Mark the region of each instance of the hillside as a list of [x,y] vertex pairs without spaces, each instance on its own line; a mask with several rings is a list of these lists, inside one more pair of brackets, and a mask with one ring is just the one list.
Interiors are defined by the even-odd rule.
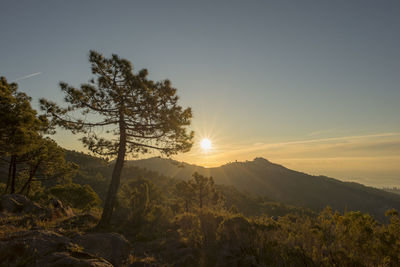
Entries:
[[400,209],[400,196],[395,194],[356,183],[344,182],[331,178],[323,176],[314,176],[291,170],[262,158],[257,158],[252,161],[230,163],[219,167],[209,168],[179,162],[169,159],[155,158],[141,160],[131,161],[126,165],[145,168],[173,178],[186,180],[190,178],[193,172],[198,172],[203,175],[212,176],[217,184],[231,185],[242,191],[266,197],[287,204],[300,206],[316,210],[320,210],[328,206],[340,211],[349,210],[360,211],[370,213],[379,219],[383,219],[385,211],[392,208]]

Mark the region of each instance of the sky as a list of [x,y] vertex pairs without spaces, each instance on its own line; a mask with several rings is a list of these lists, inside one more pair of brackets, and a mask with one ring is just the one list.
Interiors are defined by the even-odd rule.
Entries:
[[[136,71],[145,68],[149,70],[149,77],[154,80],[169,79],[178,90],[181,105],[193,109],[192,129],[196,132],[196,143],[190,152],[172,157],[178,160],[209,167],[261,157],[293,169],[317,175],[324,175],[374,186],[400,186],[400,11],[400,1],[341,0],[333,1],[255,1],[88,1],[3,1],[1,3],[0,29],[2,34],[0,45],[0,74],[9,80],[18,82],[21,90],[33,98],[33,106],[38,109],[38,98],[44,97],[62,104],[63,97],[58,85],[61,80],[77,86],[91,79],[88,61],[89,50],[94,49],[109,57],[113,53],[131,61]],[[65,131],[60,131],[53,137],[62,147],[79,150],[83,149],[77,137]],[[213,148],[206,153],[199,148],[199,141],[206,136],[211,140]]]

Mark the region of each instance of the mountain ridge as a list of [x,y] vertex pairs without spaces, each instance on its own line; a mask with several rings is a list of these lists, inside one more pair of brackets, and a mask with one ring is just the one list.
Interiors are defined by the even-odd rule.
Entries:
[[377,218],[383,219],[385,211],[392,208],[400,210],[400,196],[392,193],[386,192],[382,190],[352,182],[345,182],[331,177],[310,175],[305,173],[289,169],[281,165],[273,163],[266,159],[258,157],[251,161],[239,162],[232,162],[216,167],[209,168],[165,158],[157,157],[145,159],[130,161],[126,164],[148,169],[176,179],[185,180],[190,179],[194,171],[206,176],[212,176],[216,184],[232,185],[242,192],[246,192],[257,195],[267,197],[282,203],[304,207],[319,211],[328,206],[340,211],[360,211],[369,213]]

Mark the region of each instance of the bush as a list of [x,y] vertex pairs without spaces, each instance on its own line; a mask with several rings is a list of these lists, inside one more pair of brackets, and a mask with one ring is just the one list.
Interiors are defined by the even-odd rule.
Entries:
[[82,185],[71,183],[69,184],[57,185],[48,189],[47,192],[60,200],[64,203],[69,205],[75,208],[87,210],[91,209],[93,207],[100,205],[101,201],[99,197],[93,189],[88,185]]

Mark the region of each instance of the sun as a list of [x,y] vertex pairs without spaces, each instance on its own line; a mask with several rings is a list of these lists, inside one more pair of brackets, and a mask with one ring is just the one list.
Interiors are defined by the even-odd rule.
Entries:
[[206,151],[211,149],[211,141],[207,138],[203,138],[200,143],[201,148],[204,150],[206,150]]

